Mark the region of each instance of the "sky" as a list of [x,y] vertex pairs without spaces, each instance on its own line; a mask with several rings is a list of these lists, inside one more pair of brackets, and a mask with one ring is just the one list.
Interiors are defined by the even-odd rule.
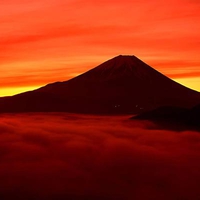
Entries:
[[200,14],[200,2],[197,0],[125,0],[103,0],[99,1],[85,0],[1,0],[0,5],[0,96],[12,95],[23,91],[32,90],[51,82],[61,81],[65,81],[96,66],[109,59],[118,55],[134,55],[162,73],[175,80],[193,89],[200,91]]

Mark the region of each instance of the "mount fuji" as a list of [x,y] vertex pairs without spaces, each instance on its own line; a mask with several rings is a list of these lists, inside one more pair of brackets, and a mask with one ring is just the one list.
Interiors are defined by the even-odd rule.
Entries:
[[8,97],[4,97],[0,98],[0,112],[66,112],[79,113],[102,114],[136,114],[163,106],[179,106],[189,108],[194,106],[200,103],[200,93],[177,83],[154,69],[136,57],[134,56],[124,56],[120,55],[111,59],[96,67],[76,77],[64,82],[57,82],[49,84],[36,90],[23,93]]

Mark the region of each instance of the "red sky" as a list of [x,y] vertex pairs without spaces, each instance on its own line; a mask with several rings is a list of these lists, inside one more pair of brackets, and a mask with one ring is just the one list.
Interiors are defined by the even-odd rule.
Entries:
[[63,81],[96,66],[101,63],[111,58],[120,54],[134,55],[161,72],[176,80],[188,86],[200,91],[200,14],[200,2],[197,0],[129,0],[103,0],[99,1],[83,0],[1,0],[0,13],[0,96],[11,95],[26,90],[30,90],[48,83],[56,81]]

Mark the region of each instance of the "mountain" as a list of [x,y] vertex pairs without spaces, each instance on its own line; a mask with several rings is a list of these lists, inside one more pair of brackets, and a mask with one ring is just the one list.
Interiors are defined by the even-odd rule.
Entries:
[[68,81],[52,83],[33,91],[27,92],[10,97],[0,98],[0,112],[54,112],[62,111],[78,113],[107,114],[131,114],[149,110],[162,106],[173,106],[192,107],[200,102],[200,93],[185,87],[168,78],[146,64],[134,56],[124,56],[120,55],[107,61],[100,65]]
[[136,120],[149,120],[155,123],[159,128],[166,129],[185,130],[199,130],[200,132],[200,104],[190,109],[189,109],[178,107],[167,106],[165,107],[160,107],[150,111],[145,112],[131,118],[131,119]]
[[141,113],[133,117],[132,119],[151,120],[156,120],[154,121],[160,120],[165,121],[169,119],[169,120],[173,120],[177,122],[180,120],[184,119],[186,114],[188,114],[189,110],[189,109],[181,107],[169,106],[164,106],[145,112]]

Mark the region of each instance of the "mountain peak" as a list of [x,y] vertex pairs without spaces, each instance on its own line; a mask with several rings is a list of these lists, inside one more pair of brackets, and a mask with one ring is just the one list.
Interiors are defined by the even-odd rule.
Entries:
[[116,56],[112,58],[109,60],[108,61],[116,60],[126,62],[130,62],[134,60],[137,61],[135,60],[140,61],[142,61],[134,55],[119,55],[117,56]]
[[123,57],[125,58],[130,57],[134,57],[138,59],[140,58],[138,58],[134,55],[128,55],[124,54],[124,55],[121,54],[112,58]]
[[131,69],[133,68],[137,69],[135,68],[152,68],[138,58],[136,56],[132,55],[120,55],[118,56],[117,56],[105,62],[97,67],[97,68],[99,67],[103,68],[104,67],[108,69],[109,68],[114,68],[116,69],[120,67],[125,68],[126,68],[126,67]]
[[116,56],[112,59],[120,57],[118,58],[122,57],[120,58],[125,58],[134,57],[138,59],[136,56],[132,55],[120,55]]
[[[145,63],[135,56],[133,55],[119,55],[115,57],[110,59],[96,67],[78,77],[80,77],[88,79],[91,78],[97,80],[104,80],[113,79],[117,78],[120,79],[120,77],[130,77],[128,76],[141,77],[139,78],[145,77],[154,72],[155,74],[155,72],[161,74],[155,70]],[[77,76],[75,79],[78,78]]]

